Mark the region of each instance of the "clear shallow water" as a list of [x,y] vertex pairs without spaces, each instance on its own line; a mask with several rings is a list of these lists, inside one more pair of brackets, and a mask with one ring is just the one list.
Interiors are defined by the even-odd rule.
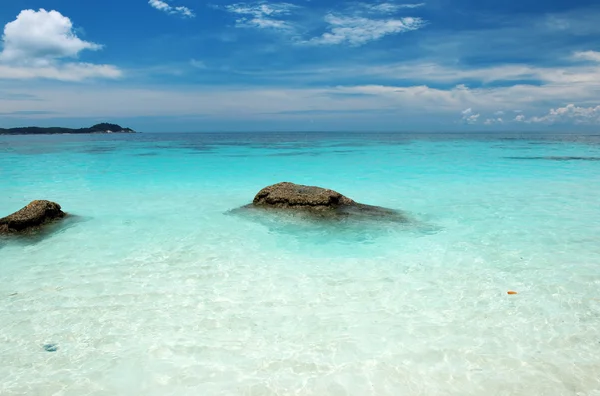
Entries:
[[[401,395],[600,395],[600,206],[600,138],[593,136],[508,136],[308,134],[144,135],[0,137],[0,214],[12,213],[34,199],[54,199],[77,218],[55,233],[37,240],[0,241],[0,395],[9,395]],[[283,180],[331,187],[361,202],[404,210],[413,221],[403,226],[352,224],[317,226],[296,220],[234,215],[228,211],[250,202],[259,188]],[[54,342],[60,349],[46,353],[43,345]]]

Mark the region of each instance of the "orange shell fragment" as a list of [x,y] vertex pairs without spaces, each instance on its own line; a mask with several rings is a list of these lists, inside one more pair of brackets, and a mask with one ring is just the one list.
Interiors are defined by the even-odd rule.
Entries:
[[519,294],[515,291],[508,291],[507,294],[512,295],[514,295]]

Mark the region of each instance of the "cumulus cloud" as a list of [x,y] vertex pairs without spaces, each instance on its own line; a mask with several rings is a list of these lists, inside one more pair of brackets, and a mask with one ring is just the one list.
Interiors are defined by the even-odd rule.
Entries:
[[472,108],[467,108],[461,112],[463,121],[469,124],[473,124],[477,122],[480,116],[480,114],[474,114]]
[[466,118],[465,121],[470,124],[477,122],[477,121],[480,116],[480,114],[475,114]]
[[0,54],[0,62],[47,64],[55,59],[67,57],[76,57],[82,50],[97,50],[103,47],[91,42],[84,41],[77,37],[73,30],[73,24],[69,18],[56,11],[48,11],[42,9],[38,11],[22,10],[15,20],[5,25],[3,37],[3,50]]
[[[471,88],[461,84],[449,88],[436,88],[425,85],[399,86],[371,85],[336,87],[336,93],[361,94],[367,100],[380,106],[396,106],[403,109],[424,110],[450,116],[459,112],[462,122],[479,122],[484,115],[490,114],[487,118],[496,119],[500,116],[490,116],[499,108],[507,108],[511,106],[519,106],[529,112],[535,112],[543,103],[554,103],[565,100],[576,100],[584,102],[598,103],[597,91],[585,85],[553,86],[520,85],[497,87],[485,87]],[[506,123],[511,117],[500,117]]]
[[80,81],[87,78],[118,78],[122,72],[112,65],[98,65],[86,63],[64,62],[64,58],[76,58],[83,50],[98,50],[103,47],[98,44],[82,40],[75,34],[71,20],[59,12],[40,9],[39,11],[29,10],[22,10],[15,20],[6,24],[2,38],[3,49],[0,53],[0,79],[24,79],[43,78],[70,81]]
[[299,7],[288,3],[274,3],[260,2],[258,3],[239,3],[225,6],[224,10],[240,16],[236,20],[236,27],[248,27],[264,29],[275,29],[282,30],[291,29],[291,25],[281,17],[290,15],[294,9]]
[[337,16],[333,14],[328,14],[325,18],[330,30],[321,36],[311,39],[308,43],[323,45],[347,44],[355,46],[359,46],[375,40],[380,39],[385,36],[419,29],[424,26],[424,22],[421,18],[415,17],[405,17],[394,19],[374,19],[356,16]]
[[184,6],[172,6],[166,2],[161,0],[149,0],[148,2],[150,6],[158,10],[174,15],[179,15],[185,17],[189,17],[191,18],[195,16],[194,12],[189,8]]
[[533,117],[527,121],[529,122],[536,123],[547,123],[551,124],[558,123],[573,122],[577,124],[600,124],[600,105],[593,107],[579,107],[569,103],[567,106],[554,109],[551,109],[546,115],[539,117]]
[[[554,124],[562,124],[571,123],[573,124],[600,125],[600,105],[587,107],[582,107],[571,104],[565,105],[567,106],[550,109],[547,114],[540,116],[535,116],[528,118],[523,114],[516,110],[517,115],[511,120],[507,120],[510,122],[533,124],[533,123]],[[475,114],[471,108],[467,108],[461,112],[463,121],[469,123],[475,123],[478,119],[480,114]],[[488,125],[504,124],[504,118],[498,116],[486,118],[483,124]],[[495,112],[494,115],[503,114],[505,112]]]

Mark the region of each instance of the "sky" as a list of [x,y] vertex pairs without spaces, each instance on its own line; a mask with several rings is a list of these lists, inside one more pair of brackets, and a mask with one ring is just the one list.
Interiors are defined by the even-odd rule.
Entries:
[[427,0],[423,2],[304,0],[284,2],[259,1],[254,2],[179,0],[2,0],[0,15],[0,127],[35,126],[86,127],[98,122],[113,122],[145,132],[244,131],[600,131],[600,2],[588,0],[505,0]]

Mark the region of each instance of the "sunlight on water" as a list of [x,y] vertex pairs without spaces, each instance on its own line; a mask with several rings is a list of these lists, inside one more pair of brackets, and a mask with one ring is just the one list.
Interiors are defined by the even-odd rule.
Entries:
[[[13,213],[33,199],[51,199],[75,216],[52,233],[32,239],[0,239],[0,395],[469,395],[600,395],[600,206],[600,160],[600,146],[594,137],[493,137],[310,134],[304,135],[165,135],[0,137],[0,214]],[[404,222],[321,224],[290,216],[233,213],[264,186],[281,181],[327,186],[361,202],[402,210],[411,221]]]

